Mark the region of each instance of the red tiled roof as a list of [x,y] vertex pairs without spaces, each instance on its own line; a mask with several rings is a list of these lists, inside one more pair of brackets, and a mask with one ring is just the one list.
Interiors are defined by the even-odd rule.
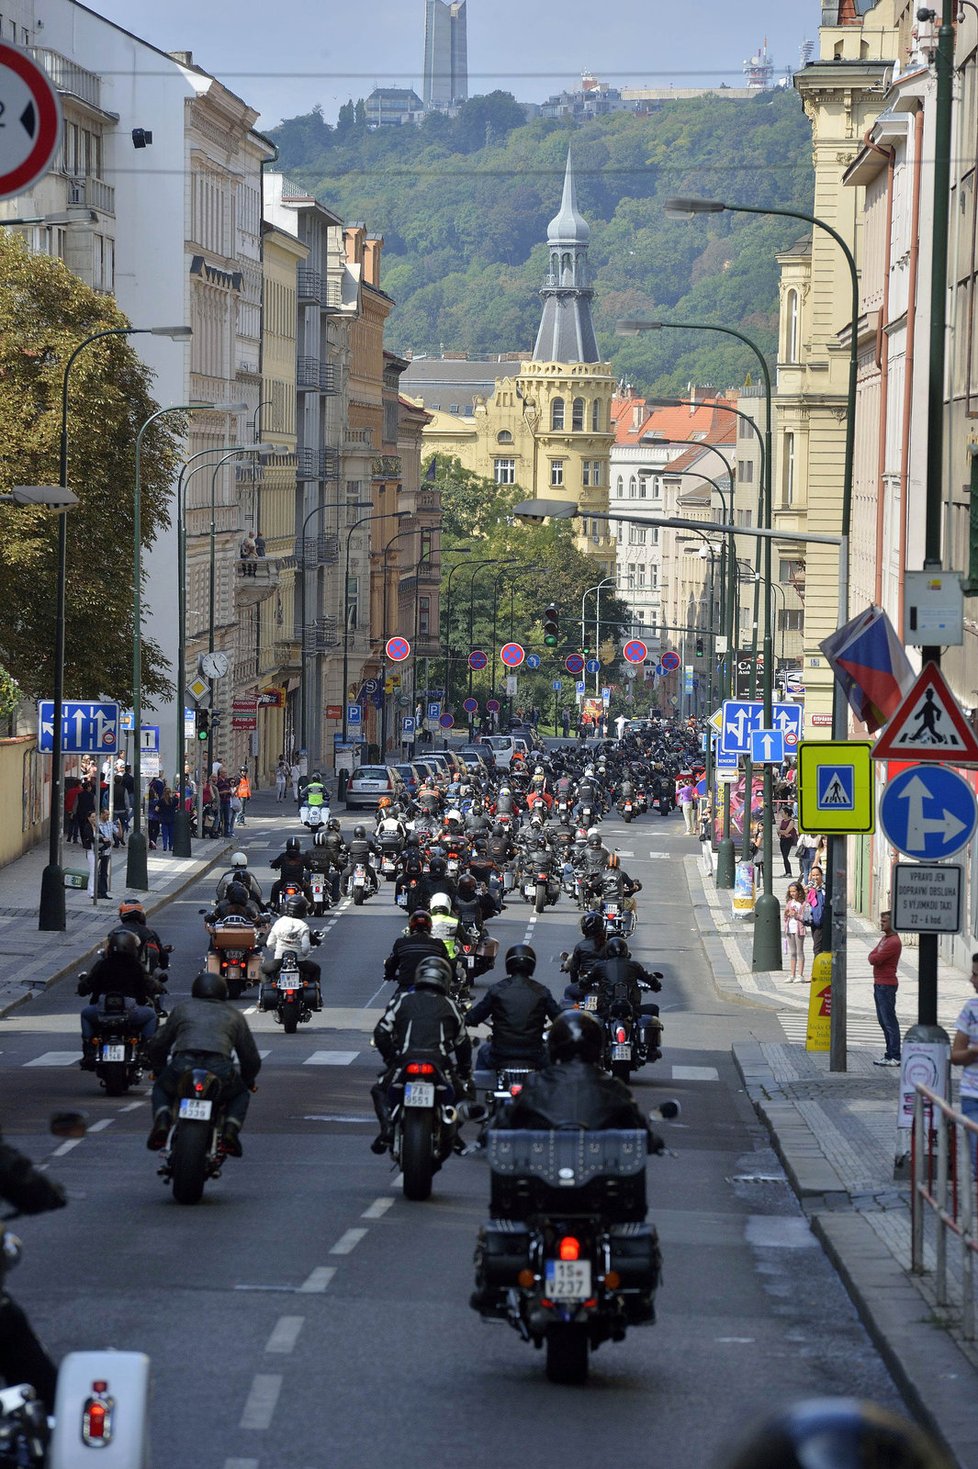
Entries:
[[[647,408],[643,399],[632,396],[613,399],[612,419],[617,445],[638,445],[648,436],[685,441],[695,434],[705,436],[696,443],[733,444],[736,440],[736,416],[715,405],[728,401],[722,398],[705,400],[694,408],[680,407]],[[642,410],[638,427],[634,427],[636,407]]]

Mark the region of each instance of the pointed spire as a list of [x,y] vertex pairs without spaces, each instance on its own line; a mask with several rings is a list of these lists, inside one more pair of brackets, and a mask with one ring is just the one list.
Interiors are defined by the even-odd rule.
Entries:
[[576,188],[571,149],[568,148],[561,206],[559,212],[551,221],[548,227],[548,241],[552,243],[576,243],[585,244],[589,241],[590,228],[577,207]]

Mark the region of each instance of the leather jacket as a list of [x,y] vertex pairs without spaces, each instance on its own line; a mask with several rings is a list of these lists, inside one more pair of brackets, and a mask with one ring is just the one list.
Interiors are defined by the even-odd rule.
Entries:
[[243,1083],[250,1088],[261,1069],[261,1060],[253,1035],[243,1014],[225,1001],[191,998],[176,1004],[165,1024],[146,1044],[147,1055],[155,1071],[160,1072],[171,1052],[198,1052],[219,1054],[228,1059],[236,1051]]
[[471,1044],[460,1013],[448,996],[424,987],[418,990],[399,991],[374,1029],[374,1043],[387,1066],[408,1051],[440,1053],[450,1064],[453,1057],[461,1070],[467,1073],[471,1067]]
[[587,1130],[622,1129],[642,1129],[648,1134],[650,1151],[654,1151],[653,1142],[659,1143],[624,1083],[607,1075],[596,1065],[575,1058],[565,1062],[552,1063],[528,1077],[519,1095],[501,1109],[492,1125],[503,1128],[549,1129],[565,1127],[581,1127]]
[[281,883],[294,882],[302,885],[305,876],[306,862],[304,854],[300,851],[295,853],[289,852],[284,852],[270,861],[269,865],[273,870],[277,870]]
[[111,954],[98,959],[84,978],[79,980],[77,994],[90,996],[90,1003],[97,1004],[101,996],[111,992],[123,995],[141,1005],[149,1004],[164,988],[147,973],[142,964],[136,959],[119,954]]
[[415,972],[422,959],[432,956],[448,959],[448,952],[441,940],[424,933],[410,933],[399,936],[395,941],[391,953],[385,962],[384,977],[386,981],[396,981],[401,989],[409,989],[413,984]]
[[488,1021],[492,1028],[492,1047],[497,1059],[526,1059],[538,1056],[543,1046],[543,1032],[546,1021],[555,1019],[562,1012],[559,1003],[546,987],[529,976],[516,975],[507,977],[491,987],[478,1003],[466,1013],[466,1025],[473,1026]]
[[601,959],[590,971],[587,977],[589,988],[599,988],[601,996],[600,1004],[609,1003],[614,996],[617,985],[624,986],[628,1001],[637,1013],[643,1002],[643,993],[639,984],[644,983],[656,991],[661,990],[661,982],[648,973],[639,963],[629,958]]

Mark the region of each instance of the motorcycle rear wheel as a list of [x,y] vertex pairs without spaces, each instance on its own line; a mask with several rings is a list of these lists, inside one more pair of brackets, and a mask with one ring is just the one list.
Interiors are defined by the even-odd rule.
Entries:
[[174,1200],[179,1204],[190,1205],[198,1203],[202,1196],[206,1177],[209,1142],[209,1126],[196,1124],[178,1126],[174,1139],[171,1158],[172,1185]]
[[537,882],[534,907],[536,914],[542,914],[545,910],[547,903],[547,891],[546,884]]
[[235,1000],[241,997],[245,986],[243,981],[239,978],[229,978],[227,982],[228,986],[228,996],[230,1000]]
[[562,1324],[550,1327],[546,1339],[546,1374],[549,1381],[567,1385],[577,1385],[585,1382],[588,1375],[588,1340],[586,1327],[578,1324]]
[[354,887],[353,892],[353,903],[358,906],[363,905],[365,893],[364,888],[360,887]]
[[103,1068],[102,1083],[107,1096],[114,1097],[122,1096],[128,1093],[130,1082],[127,1066],[123,1063],[106,1063]]
[[292,1034],[296,1033],[298,1027],[300,1015],[300,1006],[297,1004],[290,1004],[282,1006],[282,1019],[283,1029],[286,1034]]
[[402,1125],[401,1158],[404,1198],[413,1201],[423,1201],[430,1197],[434,1167],[433,1152],[433,1118],[431,1113],[422,1109],[406,1109]]
[[631,1066],[629,1062],[623,1061],[615,1061],[611,1063],[611,1076],[627,1084],[629,1080],[631,1071]]

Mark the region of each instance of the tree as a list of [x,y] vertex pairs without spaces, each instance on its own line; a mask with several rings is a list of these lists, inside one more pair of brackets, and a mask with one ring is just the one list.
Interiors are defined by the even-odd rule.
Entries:
[[[151,375],[125,337],[112,337],[86,347],[72,366],[68,420],[69,484],[81,503],[69,512],[66,593],[65,693],[70,698],[106,696],[130,702],[133,635],[133,494],[136,432],[158,407],[150,395]],[[19,239],[0,231],[0,486],[58,483],[61,387],[66,359],[82,340],[101,330],[129,325],[111,298],[87,288],[59,259],[30,254]],[[57,523],[50,511],[2,505],[0,515],[0,664],[28,698],[50,697],[53,687],[53,655],[57,574]],[[143,435],[141,540],[145,553],[168,522],[168,494],[178,464],[182,422],[173,415],[154,424]],[[144,696],[168,694],[167,663],[157,643],[142,630]]]

